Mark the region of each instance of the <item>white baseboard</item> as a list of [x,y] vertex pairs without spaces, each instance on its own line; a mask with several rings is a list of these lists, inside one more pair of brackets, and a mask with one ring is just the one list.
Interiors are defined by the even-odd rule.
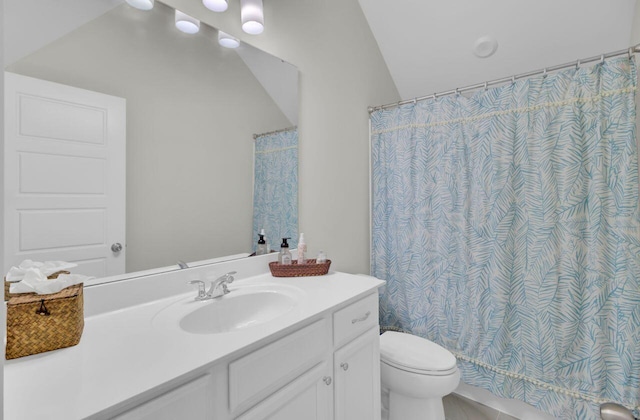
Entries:
[[491,408],[498,411],[522,420],[555,420],[555,417],[541,411],[530,405],[518,400],[501,398],[484,389],[460,382],[460,386],[453,393]]

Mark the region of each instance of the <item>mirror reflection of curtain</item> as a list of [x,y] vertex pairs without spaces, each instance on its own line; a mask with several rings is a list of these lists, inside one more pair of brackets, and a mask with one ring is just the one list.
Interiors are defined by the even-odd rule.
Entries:
[[290,249],[294,249],[297,245],[298,235],[298,135],[296,127],[289,130],[259,135],[255,138],[254,191],[253,234],[253,250],[255,250],[260,230],[265,229],[267,243],[272,250],[280,250],[281,238],[290,237]]
[[640,406],[640,224],[638,201],[638,162],[635,135],[636,68],[634,62],[626,57],[608,60],[592,67],[574,68],[475,93],[472,97],[450,96],[375,112],[371,115],[373,174],[373,227],[372,274],[388,281],[380,302],[381,327],[408,331],[439,343],[456,354],[464,382],[484,388],[502,397],[520,399],[562,419],[599,419],[598,405],[613,400],[634,409]]

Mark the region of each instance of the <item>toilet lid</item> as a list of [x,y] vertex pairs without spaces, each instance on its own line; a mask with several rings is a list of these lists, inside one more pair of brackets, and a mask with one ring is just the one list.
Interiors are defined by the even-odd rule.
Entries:
[[437,344],[423,338],[414,335],[403,333],[390,331],[383,333],[380,337],[380,349],[381,361],[396,368],[411,372],[436,375],[446,375],[452,373],[457,369],[456,360],[452,353]]

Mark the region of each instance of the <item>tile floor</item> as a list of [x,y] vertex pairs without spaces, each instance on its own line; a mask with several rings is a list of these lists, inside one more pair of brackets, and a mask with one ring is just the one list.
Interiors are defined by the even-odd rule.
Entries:
[[516,418],[486,406],[458,395],[451,394],[443,398],[443,401],[446,420],[518,420]]

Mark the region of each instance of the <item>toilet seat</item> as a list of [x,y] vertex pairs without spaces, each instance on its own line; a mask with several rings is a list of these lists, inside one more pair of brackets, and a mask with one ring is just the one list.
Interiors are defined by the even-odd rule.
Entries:
[[409,334],[390,331],[383,333],[380,337],[380,354],[381,362],[394,368],[404,371],[423,375],[438,376],[444,376],[454,374],[457,370],[456,360],[452,353],[437,344],[423,338]]

